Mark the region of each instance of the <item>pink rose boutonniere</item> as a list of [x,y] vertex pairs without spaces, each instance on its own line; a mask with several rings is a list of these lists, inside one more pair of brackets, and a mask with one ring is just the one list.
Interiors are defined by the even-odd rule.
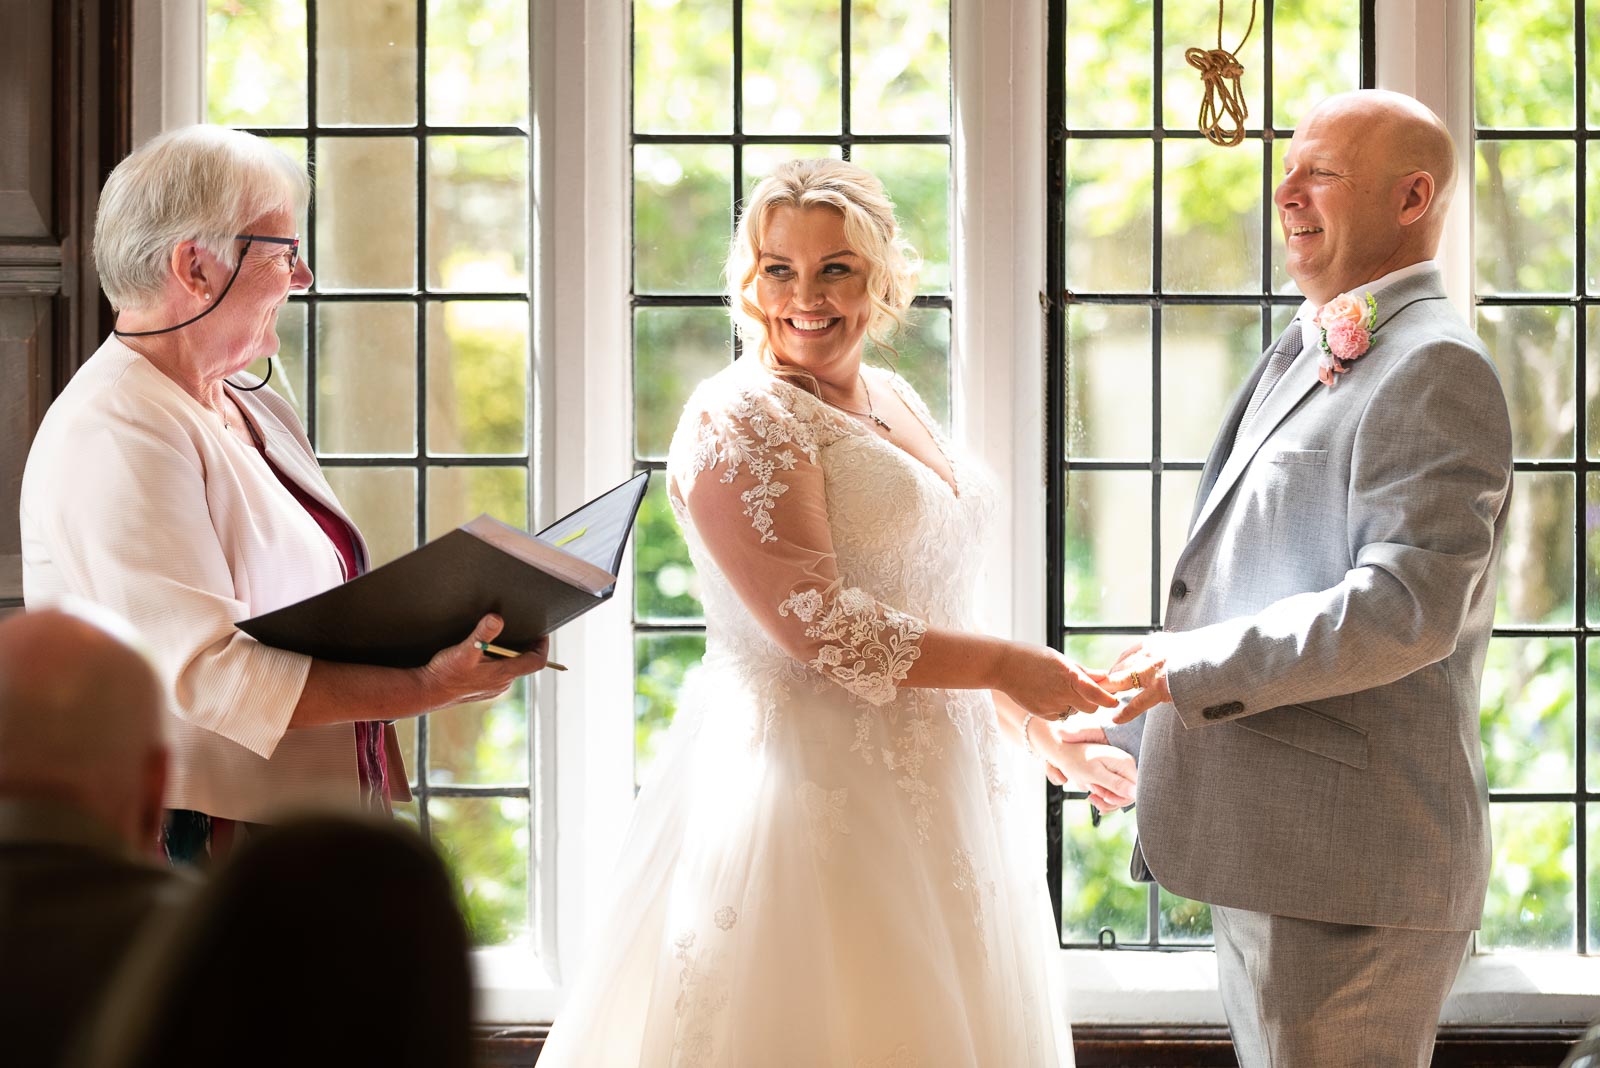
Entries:
[[1362,301],[1348,294],[1337,297],[1320,308],[1313,320],[1320,332],[1318,376],[1323,384],[1332,387],[1336,384],[1336,375],[1348,372],[1352,363],[1368,351],[1377,318],[1377,302],[1368,292]]

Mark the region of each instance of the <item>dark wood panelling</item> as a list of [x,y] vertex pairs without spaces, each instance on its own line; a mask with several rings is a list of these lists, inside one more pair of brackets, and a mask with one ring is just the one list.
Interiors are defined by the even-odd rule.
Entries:
[[[1226,1027],[1137,1027],[1081,1026],[1074,1028],[1074,1052],[1079,1068],[1238,1068]],[[1433,1062],[1434,1068],[1555,1068],[1581,1035],[1581,1028],[1515,1027],[1448,1027],[1441,1030]],[[531,1068],[537,1061],[548,1027],[481,1029],[477,1040],[480,1068]]]
[[0,0],[0,75],[0,233],[5,239],[50,238],[55,235],[53,132],[55,126],[53,34],[57,4],[40,3],[35,0]]
[[111,319],[92,262],[92,228],[99,190],[111,167],[128,151],[131,101],[131,0],[0,0],[0,255],[0,611],[21,605],[17,503],[22,466],[44,408],[109,331]]
[[[0,298],[0,435],[18,434],[36,427],[49,398],[47,375],[52,347],[52,299],[42,296]],[[20,544],[16,520],[16,509],[25,458],[24,449],[0,448],[0,506],[7,507],[6,522],[0,525],[0,602],[18,600],[22,597]]]

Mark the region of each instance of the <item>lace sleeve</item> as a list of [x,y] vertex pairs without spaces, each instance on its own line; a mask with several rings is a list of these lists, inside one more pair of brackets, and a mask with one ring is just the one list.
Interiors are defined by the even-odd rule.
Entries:
[[828,432],[824,419],[799,416],[773,394],[743,389],[728,401],[690,415],[679,435],[694,435],[682,462],[670,466],[672,492],[685,508],[699,538],[747,609],[782,649],[875,706],[889,702],[918,657],[925,623],[886,605],[862,589],[845,585],[839,574],[828,521],[824,481],[817,454]]

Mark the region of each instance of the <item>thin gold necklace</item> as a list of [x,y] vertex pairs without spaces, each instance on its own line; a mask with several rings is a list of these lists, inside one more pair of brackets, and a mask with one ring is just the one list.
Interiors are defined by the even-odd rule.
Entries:
[[886,433],[892,433],[892,429],[888,423],[876,415],[870,391],[861,372],[858,371],[858,380],[862,386],[867,399],[868,410],[864,412],[848,408],[824,397],[822,398],[825,402],[839,410],[859,417],[869,419]]

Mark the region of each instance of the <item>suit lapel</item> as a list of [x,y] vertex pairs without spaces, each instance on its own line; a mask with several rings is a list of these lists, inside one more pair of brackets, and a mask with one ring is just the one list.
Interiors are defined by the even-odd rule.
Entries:
[[[1189,533],[1191,541],[1205,522],[1215,514],[1247,466],[1273,431],[1321,384],[1317,376],[1317,350],[1304,349],[1266,399],[1244,437],[1228,452],[1228,443],[1232,441],[1247,401],[1237,398],[1225,426],[1215,442],[1202,477],[1201,490]],[[1420,301],[1445,298],[1439,273],[1431,271],[1400,281],[1377,292],[1379,318],[1373,333],[1373,347],[1382,344],[1384,326],[1395,316]],[[1266,365],[1265,356],[1240,397],[1247,398]]]
[[1229,455],[1229,450],[1248,404],[1276,346],[1274,345],[1265,351],[1252,372],[1234,397],[1204,465],[1191,516],[1189,527],[1191,533]]
[[[1267,397],[1246,432],[1229,454],[1191,527],[1191,538],[1219,507],[1263,443],[1277,427],[1320,383],[1317,374],[1317,353],[1311,350],[1302,350]],[[1226,443],[1227,437],[1222,435],[1218,444]]]

